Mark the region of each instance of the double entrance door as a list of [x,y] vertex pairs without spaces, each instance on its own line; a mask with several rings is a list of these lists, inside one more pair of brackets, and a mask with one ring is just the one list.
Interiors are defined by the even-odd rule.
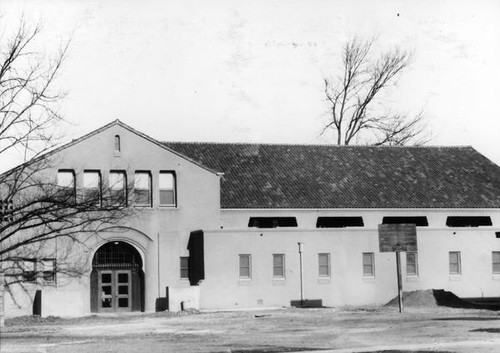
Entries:
[[98,312],[126,312],[132,310],[132,270],[98,270]]

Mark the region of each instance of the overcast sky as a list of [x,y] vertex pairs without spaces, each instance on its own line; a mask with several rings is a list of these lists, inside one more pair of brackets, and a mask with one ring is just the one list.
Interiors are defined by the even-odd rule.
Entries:
[[60,108],[71,125],[66,128],[68,138],[75,138],[115,119],[119,119],[158,140],[187,141],[326,143],[329,137],[318,135],[326,117],[323,78],[337,74],[340,60],[340,50],[344,42],[355,35],[367,38],[378,36],[377,46],[382,50],[398,45],[415,51],[415,60],[388,102],[396,110],[414,112],[424,109],[432,134],[431,145],[471,145],[500,165],[500,158],[500,1],[416,0],[241,1],[91,0],[0,0],[1,23],[5,29],[15,28],[21,14],[34,23],[40,20],[44,23],[43,49],[49,55],[71,36],[69,57],[58,80],[59,87],[68,93]]

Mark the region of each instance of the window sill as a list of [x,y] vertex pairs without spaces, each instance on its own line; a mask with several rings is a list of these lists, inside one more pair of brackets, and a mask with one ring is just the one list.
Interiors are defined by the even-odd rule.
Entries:
[[251,279],[252,278],[239,278],[238,281],[238,285],[241,286],[248,286],[252,284]]
[[286,279],[284,278],[273,278],[272,280],[272,284],[275,285],[285,285],[286,283]]
[[363,282],[368,283],[375,283],[376,281],[375,277],[373,276],[363,276],[362,279]]
[[115,150],[113,154],[114,157],[120,157],[122,156],[122,152],[118,151]]
[[455,274],[457,275],[449,275],[449,280],[452,281],[461,281],[462,279],[460,274]]
[[494,274],[492,275],[492,279],[496,281],[500,281],[500,273],[498,274]]
[[418,282],[419,280],[419,279],[418,275],[407,275],[406,277],[406,281],[409,282]]
[[158,207],[161,209],[177,209],[177,205],[161,205],[161,203]]
[[319,277],[317,283],[320,284],[330,284],[331,282],[331,278],[329,277]]

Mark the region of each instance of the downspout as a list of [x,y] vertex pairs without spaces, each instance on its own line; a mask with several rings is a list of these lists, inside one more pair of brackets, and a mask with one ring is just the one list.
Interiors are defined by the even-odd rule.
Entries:
[[157,281],[157,296],[159,299],[160,295],[160,235],[161,234],[157,233],[157,272],[158,276]]

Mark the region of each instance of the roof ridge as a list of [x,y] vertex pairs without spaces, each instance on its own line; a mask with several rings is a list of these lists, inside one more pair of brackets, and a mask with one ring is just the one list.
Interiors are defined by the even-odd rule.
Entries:
[[249,146],[291,146],[314,147],[348,148],[398,148],[405,149],[409,148],[428,149],[451,149],[474,148],[470,145],[457,145],[453,146],[449,145],[432,145],[410,146],[390,146],[384,145],[380,146],[368,145],[341,145],[331,144],[297,143],[291,143],[269,142],[262,143],[246,142],[218,142],[210,141],[212,142],[194,141],[161,141],[161,143],[166,144],[176,144],[209,145],[226,145]]

